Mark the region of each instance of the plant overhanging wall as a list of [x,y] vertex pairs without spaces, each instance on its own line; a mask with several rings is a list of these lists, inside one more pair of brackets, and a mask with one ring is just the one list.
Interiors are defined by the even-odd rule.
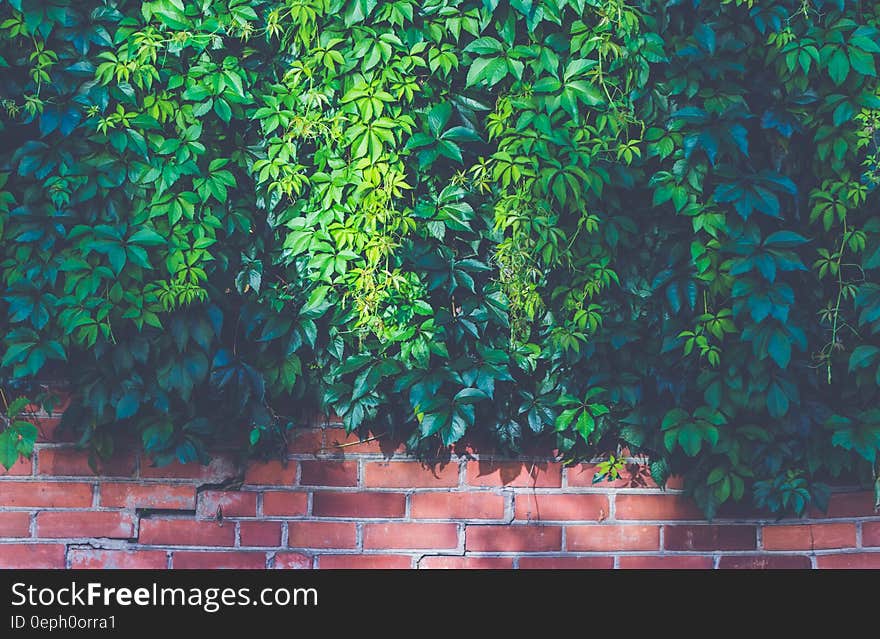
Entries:
[[[2,0],[0,4],[0,231],[2,382],[13,395],[42,380],[68,379],[76,397],[64,420],[96,454],[108,454],[125,434],[136,433],[157,461],[204,459],[206,445],[226,440],[268,455],[309,410],[335,411],[348,427],[407,438],[413,451],[432,455],[473,430],[514,451],[525,441],[544,438],[568,460],[605,455],[604,473],[614,476],[622,449],[648,456],[657,481],[678,472],[710,515],[724,502],[744,500],[783,513],[823,505],[834,477],[874,481],[880,444],[880,217],[877,213],[880,3],[851,1],[459,0],[154,0]],[[5,463],[33,445],[34,430],[13,420],[0,438]]]

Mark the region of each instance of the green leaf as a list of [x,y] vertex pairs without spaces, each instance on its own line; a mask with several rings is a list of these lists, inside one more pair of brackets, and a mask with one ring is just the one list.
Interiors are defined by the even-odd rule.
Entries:
[[665,431],[676,427],[689,418],[689,415],[684,410],[676,408],[667,412],[662,421],[661,429]]
[[576,422],[575,429],[582,437],[586,441],[588,441],[589,436],[593,431],[595,427],[595,421],[592,415],[586,410],[582,410]]
[[702,446],[702,432],[697,425],[690,423],[682,426],[678,431],[678,442],[686,454],[691,457],[697,456]]
[[789,337],[781,330],[776,330],[772,331],[768,344],[768,352],[776,364],[783,369],[787,368],[791,358],[791,343]]
[[471,65],[468,72],[466,82],[467,86],[473,86],[478,84],[485,83],[492,87],[503,79],[508,74],[508,67],[506,61],[502,58],[477,58]]
[[849,362],[849,371],[851,372],[857,369],[867,367],[880,353],[880,348],[869,345],[862,345],[855,348],[850,357]]
[[8,470],[13,466],[18,459],[17,437],[10,428],[0,432],[0,465],[2,465]]
[[143,227],[127,238],[130,243],[138,244],[144,246],[157,246],[166,245],[168,242],[166,238],[150,228]]
[[833,82],[837,85],[842,84],[846,79],[849,73],[850,65],[846,52],[844,48],[837,48],[831,56],[828,63],[828,72]]

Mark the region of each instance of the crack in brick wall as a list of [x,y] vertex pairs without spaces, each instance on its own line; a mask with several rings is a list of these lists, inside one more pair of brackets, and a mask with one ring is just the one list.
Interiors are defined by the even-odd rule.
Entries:
[[96,477],[85,453],[68,443],[53,441],[50,427],[31,458],[0,474],[0,568],[555,568],[880,568],[880,520],[868,491],[837,489],[827,513],[814,512],[806,519],[777,521],[745,511],[728,510],[709,523],[677,485],[663,492],[650,484],[630,489],[627,481],[593,484],[594,467],[589,464],[567,467],[543,458],[501,459],[469,449],[429,468],[405,456],[401,450],[381,441],[357,442],[335,426],[297,431],[286,460],[255,463],[243,470],[230,456],[217,455],[208,466],[174,464],[158,469],[132,454],[123,453],[103,463]]

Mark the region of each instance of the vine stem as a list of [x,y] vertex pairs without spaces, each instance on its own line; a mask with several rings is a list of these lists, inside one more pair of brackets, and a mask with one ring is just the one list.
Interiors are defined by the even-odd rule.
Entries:
[[827,369],[827,381],[828,385],[832,385],[832,357],[835,346],[837,342],[838,327],[840,308],[843,290],[843,286],[841,266],[843,255],[845,251],[848,232],[846,217],[843,221],[844,225],[840,248],[837,261],[838,291],[834,311],[832,323],[831,348],[828,356]]

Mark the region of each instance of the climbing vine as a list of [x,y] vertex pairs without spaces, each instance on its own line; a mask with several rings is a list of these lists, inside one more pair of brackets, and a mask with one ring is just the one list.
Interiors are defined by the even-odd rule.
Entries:
[[[647,455],[655,481],[679,473],[710,515],[726,502],[745,500],[781,513],[823,507],[833,480],[876,481],[880,441],[880,221],[878,207],[880,4],[842,0],[510,0],[152,0],[1,0],[0,5],[0,233],[2,382],[13,391],[39,380],[68,380],[75,397],[63,420],[98,456],[110,453],[121,434],[136,432],[156,462],[205,460],[207,446],[222,439],[269,455],[309,413],[333,410],[348,428],[405,438],[413,451],[432,455],[476,431],[511,451],[540,439],[570,460],[603,456],[602,476],[615,477],[628,455]],[[3,463],[26,451],[5,447]]]

